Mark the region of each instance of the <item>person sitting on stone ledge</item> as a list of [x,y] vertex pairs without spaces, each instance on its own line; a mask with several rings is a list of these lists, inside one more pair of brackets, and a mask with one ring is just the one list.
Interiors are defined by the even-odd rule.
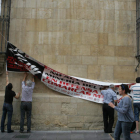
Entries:
[[27,80],[25,85],[26,76],[27,78],[27,73],[25,73],[24,76],[22,83],[22,91],[21,106],[20,108],[21,112],[20,127],[20,133],[23,133],[24,129],[24,123],[25,113],[27,113],[27,133],[30,133],[31,129],[31,119],[32,103],[32,97],[34,86],[35,88],[34,75],[32,81],[31,80]]
[[1,132],[5,132],[4,127],[5,120],[6,118],[6,114],[8,114],[8,119],[7,128],[7,132],[10,133],[14,132],[14,130],[11,130],[11,124],[13,109],[12,103],[13,101],[13,97],[17,99],[19,99],[20,95],[20,91],[17,95],[12,89],[13,87],[12,83],[9,83],[8,72],[6,72],[6,82],[5,95],[3,107],[3,112],[1,120]]

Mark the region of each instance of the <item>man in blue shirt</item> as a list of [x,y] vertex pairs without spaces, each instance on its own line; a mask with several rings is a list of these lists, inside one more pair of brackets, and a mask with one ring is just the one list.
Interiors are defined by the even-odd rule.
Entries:
[[[104,97],[103,108],[103,114],[104,128],[104,132],[107,133],[112,133],[112,129],[114,122],[114,109],[109,106],[108,107],[108,103],[112,102],[113,104],[115,100],[115,103],[117,103],[117,96],[115,92],[114,91],[114,85],[111,84],[107,90],[102,90],[101,92]],[[108,120],[109,118],[109,122]]]

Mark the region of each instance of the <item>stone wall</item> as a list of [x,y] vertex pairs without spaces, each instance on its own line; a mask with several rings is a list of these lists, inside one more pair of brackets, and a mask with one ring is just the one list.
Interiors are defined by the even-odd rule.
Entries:
[[[46,65],[62,73],[69,75],[96,80],[114,82],[134,82],[136,77],[140,75],[134,71],[137,64],[135,57],[136,51],[136,0],[12,0],[11,9],[10,32],[9,41],[32,57]],[[37,79],[35,79],[36,84],[34,92],[33,102],[32,125],[34,129],[55,129],[67,130],[72,129],[103,129],[102,114],[101,105],[83,100],[65,96],[49,89]],[[9,73],[9,80],[13,83],[15,92],[21,91],[21,83],[23,76],[22,74],[13,73]],[[19,101],[14,101],[14,106],[13,125],[19,126]],[[1,98],[4,94],[5,82],[5,73],[0,78],[0,84]],[[4,99],[0,99],[0,104],[2,105]],[[28,79],[31,77],[29,74]]]
[[[102,106],[103,105],[90,102],[72,97],[66,96],[65,97],[60,94],[59,96],[57,95],[54,96],[50,95],[42,94],[38,93],[33,95],[33,101],[32,106],[33,104],[32,113],[32,130],[88,130],[99,129],[103,129]],[[18,100],[14,100],[13,105],[14,110],[13,114],[12,123],[12,127],[15,129],[19,129],[20,123],[20,99]],[[3,102],[3,95],[1,92],[0,97],[0,108],[2,108]],[[1,118],[2,111],[1,109],[0,112],[0,116]],[[25,120],[25,127],[26,125],[26,118]],[[26,126],[25,129],[26,131]]]

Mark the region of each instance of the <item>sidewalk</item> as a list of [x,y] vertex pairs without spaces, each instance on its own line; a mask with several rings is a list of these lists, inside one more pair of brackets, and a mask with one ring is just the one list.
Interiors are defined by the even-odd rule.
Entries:
[[[2,133],[0,131],[0,140],[112,140],[112,139],[109,134],[105,134],[102,130],[93,130],[87,131],[83,130],[77,131],[33,131],[30,133],[18,133],[20,132],[16,130],[14,133],[6,133],[8,132]],[[138,140],[140,139],[140,135],[136,134],[131,134],[131,138],[134,140]],[[123,138],[120,139],[123,140]]]

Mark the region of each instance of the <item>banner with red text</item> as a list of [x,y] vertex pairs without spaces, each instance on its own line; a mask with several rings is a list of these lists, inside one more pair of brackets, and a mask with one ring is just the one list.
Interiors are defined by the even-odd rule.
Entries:
[[[101,87],[105,86],[109,86],[110,84],[114,84],[116,89],[116,92],[118,96],[118,99],[121,99],[121,96],[118,95],[118,86],[122,83],[111,83],[103,82],[92,80],[75,77],[69,76],[61,73],[39,62],[33,58],[29,56],[25,53],[23,52],[12,44],[8,42],[7,47],[7,71],[16,72],[29,72],[31,73],[41,80],[45,85],[53,90],[54,90],[63,94],[78,98],[83,99],[94,102],[99,103],[103,103],[103,96],[100,91]],[[129,84],[129,86],[131,85],[133,84]]]

